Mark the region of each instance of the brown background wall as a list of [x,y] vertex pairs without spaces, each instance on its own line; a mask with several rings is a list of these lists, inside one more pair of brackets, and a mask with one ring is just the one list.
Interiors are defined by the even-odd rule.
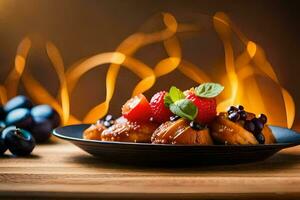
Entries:
[[[45,40],[52,40],[62,52],[66,65],[70,65],[75,61],[83,57],[106,51],[112,51],[124,38],[138,29],[142,23],[155,13],[162,11],[168,11],[175,14],[194,13],[202,13],[212,15],[218,11],[225,11],[247,36],[261,45],[266,51],[269,59],[273,65],[281,82],[291,93],[294,97],[298,106],[298,114],[300,110],[300,93],[299,89],[300,83],[299,77],[300,69],[298,65],[300,48],[299,29],[299,16],[297,8],[297,1],[285,0],[250,0],[200,0],[196,1],[188,0],[167,0],[163,1],[153,0],[56,0],[28,0],[24,1],[10,0],[1,0],[0,5],[0,81],[3,81],[13,63],[13,59],[17,45],[25,35],[29,35],[33,40],[33,49],[30,54],[29,65],[35,75],[51,92],[55,92],[58,86],[56,77],[51,68],[43,47]],[[87,110],[100,101],[104,100],[105,90],[104,80],[107,67],[101,67],[87,74],[81,81],[72,98],[72,112],[81,117]],[[118,113],[122,102],[130,95],[132,87],[138,79],[131,73],[122,69],[117,88],[117,93],[112,103],[112,113]],[[178,72],[159,80],[150,94],[156,89],[167,87],[171,84],[178,84],[184,88],[193,85],[193,82],[175,83],[179,79],[186,80]],[[185,51],[186,55],[195,54],[194,50],[190,48]],[[212,47],[206,46],[212,51]]]

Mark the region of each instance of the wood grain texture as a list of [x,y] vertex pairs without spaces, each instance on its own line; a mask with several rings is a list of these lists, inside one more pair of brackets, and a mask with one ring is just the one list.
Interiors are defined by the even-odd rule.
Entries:
[[59,144],[40,145],[34,151],[33,156],[26,158],[17,158],[10,156],[6,156],[0,159],[0,197],[5,198],[29,198],[33,197],[40,198],[56,199],[61,198],[79,198],[84,197],[110,199],[118,198],[131,199],[149,199],[153,198],[166,199],[181,199],[185,198],[192,199],[230,199],[234,198],[247,199],[255,198],[260,199],[270,198],[275,199],[285,199],[290,198],[299,199],[300,195],[300,147],[296,147],[284,150],[264,162],[231,166],[209,166],[187,167],[176,168],[176,166],[165,168],[152,168],[106,163],[87,154],[71,144],[65,143],[57,143]]

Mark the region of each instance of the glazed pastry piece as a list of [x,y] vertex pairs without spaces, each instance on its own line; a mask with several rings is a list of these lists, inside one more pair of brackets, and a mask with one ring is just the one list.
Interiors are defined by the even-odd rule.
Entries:
[[84,139],[95,140],[101,140],[101,133],[106,129],[105,126],[104,127],[101,123],[98,123],[91,125],[89,128],[84,131],[83,136]]
[[265,125],[262,131],[263,136],[264,134],[265,140],[265,144],[271,144],[276,143],[276,140],[269,126],[267,125]]
[[241,124],[233,122],[228,119],[226,115],[222,114],[220,114],[213,122],[211,125],[211,134],[214,140],[219,143],[226,144],[258,144],[258,142],[252,133],[248,132],[247,130],[243,128]]
[[155,130],[157,128],[157,124],[156,124],[149,122],[138,123],[136,122],[131,122],[127,120],[123,117],[122,117],[118,119],[117,119],[114,125],[113,125],[107,129],[102,132],[101,137],[102,141],[113,141],[128,142],[149,143],[150,143],[152,134]]
[[[266,124],[262,125],[261,133],[256,133],[255,134],[255,129],[253,126],[253,133],[245,128],[245,122],[251,122],[255,118],[255,114],[246,112],[245,120],[238,120],[236,121],[230,120],[227,113],[220,113],[218,117],[214,120],[210,126],[211,130],[211,134],[213,138],[217,143],[226,144],[241,144],[239,145],[248,144],[269,144],[276,143],[275,139],[270,128]],[[261,142],[261,138],[256,137],[261,134],[263,139]],[[247,129],[251,129],[251,127]]]
[[173,121],[168,121],[160,125],[160,127],[156,129],[152,136],[152,140],[151,138],[152,143],[157,144],[199,144],[208,145],[213,144],[211,137],[207,128],[200,130],[196,130],[192,129],[187,121],[183,119],[179,119],[179,120],[172,122]]

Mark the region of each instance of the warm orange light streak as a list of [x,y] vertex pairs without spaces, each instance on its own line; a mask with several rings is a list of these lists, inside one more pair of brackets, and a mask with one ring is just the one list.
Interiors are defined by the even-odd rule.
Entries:
[[222,111],[226,110],[229,106],[234,104],[237,95],[238,87],[238,80],[237,75],[235,71],[235,66],[233,49],[231,39],[231,30],[229,26],[229,21],[226,15],[225,14],[220,12],[221,13],[216,13],[214,17],[213,16],[213,21],[214,27],[219,36],[223,43],[225,55],[225,65],[227,76],[228,79],[230,84],[227,88],[226,86],[224,92],[228,92],[228,88],[231,90],[231,93],[230,98],[222,102],[218,105],[218,111]]
[[[197,83],[208,82],[212,81],[225,83],[225,93],[221,102],[218,106],[218,111],[225,111],[229,105],[241,104],[245,105],[246,109],[258,114],[265,113],[268,117],[270,123],[276,125],[292,127],[295,116],[295,104],[293,99],[286,89],[282,87],[273,68],[267,58],[262,48],[254,42],[249,40],[232,22],[224,13],[220,12],[214,15],[212,19],[214,28],[223,44],[225,56],[225,66],[226,74],[220,77],[216,80],[212,80],[201,68],[190,62],[184,59],[179,39],[177,33],[182,32],[198,32],[202,29],[198,25],[192,24],[182,24],[178,23],[174,16],[169,13],[162,13],[162,21],[166,27],[162,30],[150,33],[137,32],[131,35],[127,38],[118,46],[114,52],[108,52],[102,53],[86,58],[81,59],[70,66],[66,72],[61,54],[55,45],[49,41],[46,45],[46,50],[55,70],[59,80],[60,88],[57,98],[53,97],[30,73],[30,70],[25,69],[27,57],[31,46],[31,42],[28,38],[24,38],[19,45],[15,59],[15,65],[13,69],[9,74],[4,85],[0,85],[0,101],[2,105],[10,98],[16,95],[19,83],[21,77],[24,86],[32,100],[40,104],[50,104],[53,108],[57,110],[63,120],[63,124],[68,124],[81,123],[71,114],[70,105],[70,98],[72,93],[81,77],[89,71],[104,64],[110,64],[106,78],[106,96],[105,101],[91,109],[85,117],[84,122],[92,123],[105,115],[108,111],[110,102],[113,96],[115,89],[116,80],[121,66],[126,68],[134,73],[141,79],[137,84],[133,90],[132,95],[134,95],[145,92],[153,86],[157,78],[171,73],[177,69],[186,76]],[[142,47],[150,44],[162,42],[168,57],[161,60],[152,68],[148,66],[140,60],[134,58],[134,54]],[[235,60],[232,36],[235,34],[244,46],[243,52],[237,55]],[[260,81],[264,81],[262,86]]]
[[60,94],[63,116],[62,121],[63,119],[63,124],[67,124],[69,120],[70,112],[70,102],[67,84],[65,76],[64,63],[59,51],[53,43],[49,42],[46,43],[46,48],[48,56],[49,57],[58,76],[60,84]]
[[9,74],[4,84],[6,89],[6,94],[8,99],[13,97],[16,96],[20,79],[24,70],[26,64],[26,60],[30,49],[31,47],[31,41],[28,39],[30,38],[25,37],[20,43],[17,49],[17,53],[15,59],[15,66],[11,72]]
[[[72,72],[69,73],[69,79],[77,79],[79,75],[83,74],[92,69],[96,67],[106,63],[110,63],[121,64],[133,72],[138,76],[142,78],[142,81],[139,82],[133,92],[134,95],[141,93],[152,87],[155,81],[155,76],[152,69],[143,63],[138,60],[117,52],[112,52],[110,53],[105,53],[93,56],[94,57],[89,58],[78,65],[74,68]],[[96,121],[99,117],[99,115],[106,115],[106,109],[103,109],[103,104],[100,105],[91,110],[87,115],[84,120],[84,122],[92,122]]]

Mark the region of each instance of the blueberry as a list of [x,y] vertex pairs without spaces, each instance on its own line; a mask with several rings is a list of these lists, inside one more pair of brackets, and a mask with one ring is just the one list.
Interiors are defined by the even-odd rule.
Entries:
[[227,112],[229,113],[227,114],[230,114],[239,110],[234,106],[231,106],[229,107]]
[[228,117],[231,121],[235,122],[239,120],[240,116],[238,112],[234,112],[230,113]]
[[267,122],[267,118],[266,115],[262,114],[260,114],[258,119],[264,124],[268,123]]
[[238,108],[240,111],[244,110],[244,107],[241,105],[239,105]]
[[243,110],[241,110],[238,112],[240,116],[241,121],[242,120],[246,120],[247,118],[247,113]]
[[7,147],[5,143],[4,142],[4,141],[1,136],[2,134],[2,132],[5,128],[5,123],[1,121],[0,124],[0,157],[7,149]]
[[59,126],[61,121],[60,117],[56,110],[51,107],[52,106],[46,105],[40,105],[33,107],[31,111],[31,114],[35,122],[40,123],[42,123],[46,121],[50,121],[52,125],[51,129],[52,128],[53,129]]
[[200,123],[193,121],[190,122],[190,127],[193,129],[198,131],[199,130],[205,129],[204,128]]
[[264,144],[265,142],[265,138],[263,134],[262,133],[258,133],[260,134],[256,135],[256,138],[259,143],[260,144]]
[[18,108],[8,113],[7,117],[6,115],[6,120],[5,122],[7,126],[9,126],[13,125],[23,129],[29,130],[31,129],[33,125],[33,120],[30,112],[31,111],[26,108]]
[[26,156],[30,154],[34,148],[35,146],[35,141],[31,134],[27,131],[22,129],[17,128],[14,126],[10,126],[3,130],[2,135],[3,136],[1,136],[11,153],[17,156]]
[[4,110],[3,106],[0,106],[0,120],[5,120],[6,114],[5,110]]
[[170,121],[174,122],[175,121],[176,121],[181,118],[180,116],[176,115],[170,117]]
[[259,135],[257,134],[261,133],[262,129],[264,128],[264,124],[258,119],[257,118],[253,118],[251,121],[254,123],[255,127],[254,134]]
[[255,129],[255,126],[253,122],[249,120],[246,120],[244,124],[244,128],[249,131],[249,132],[254,133]]
[[20,108],[26,108],[31,109],[33,105],[32,106],[32,102],[26,97],[21,95],[19,96],[17,96],[8,101],[4,107],[4,111],[7,113],[11,112],[13,110]]
[[105,121],[104,120],[103,125],[108,128],[109,127],[112,125],[107,121]]
[[105,120],[105,121],[109,121],[113,120],[113,116],[109,114],[110,115],[106,115]]
[[31,129],[32,136],[34,137],[36,142],[39,143],[43,143],[47,141],[51,136],[51,132],[53,129],[53,125],[51,121],[46,119],[40,120],[36,120],[34,117],[34,125]]

